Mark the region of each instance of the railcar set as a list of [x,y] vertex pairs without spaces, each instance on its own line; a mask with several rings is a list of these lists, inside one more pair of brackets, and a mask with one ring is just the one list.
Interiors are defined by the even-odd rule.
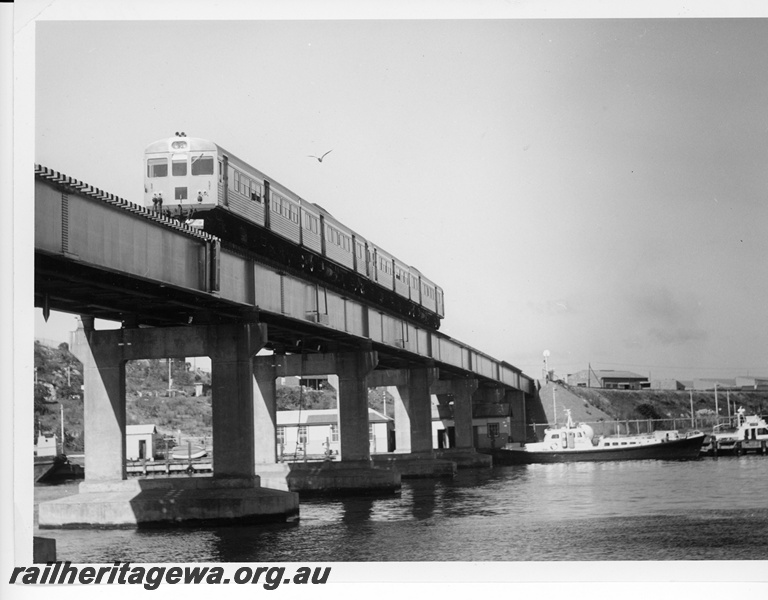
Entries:
[[408,265],[339,221],[323,208],[300,197],[286,187],[212,142],[179,134],[151,143],[145,150],[145,207],[177,219],[195,223],[227,244],[256,254],[279,265],[293,269],[407,317],[426,327],[438,329],[444,314],[443,290],[414,267]]

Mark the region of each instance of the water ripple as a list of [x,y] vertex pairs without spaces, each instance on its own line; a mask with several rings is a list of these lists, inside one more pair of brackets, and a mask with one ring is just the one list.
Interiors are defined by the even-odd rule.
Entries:
[[58,531],[46,533],[56,538],[59,556],[66,561],[104,563],[115,561],[147,562],[426,561],[743,560],[768,558],[768,459],[756,455],[682,462],[662,461],[536,465],[460,471],[454,480],[405,480],[400,493],[383,497],[359,497],[302,501],[300,519],[297,523],[246,527],[227,527],[164,531]]

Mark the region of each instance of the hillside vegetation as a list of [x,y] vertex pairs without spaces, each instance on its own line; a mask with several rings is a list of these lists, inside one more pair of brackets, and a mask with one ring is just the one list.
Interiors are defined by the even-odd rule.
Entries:
[[[693,400],[693,410],[698,416],[714,414],[716,402],[714,391],[630,390],[614,390],[579,388],[570,387],[571,391],[583,398],[591,404],[618,419],[654,419],[687,418],[691,417],[691,397]],[[717,404],[721,418],[728,415],[728,401],[731,405],[731,414],[740,407],[744,408],[748,414],[762,414],[768,411],[768,391],[727,391],[719,390],[717,394]]]
[[[126,412],[127,424],[154,424],[162,435],[189,438],[210,437],[212,416],[210,387],[211,377],[209,373],[193,368],[191,364],[182,360],[170,360],[170,386],[168,359],[130,361],[126,365]],[[66,342],[54,349],[36,340],[34,347],[34,361],[36,380],[34,387],[34,436],[41,432],[49,432],[61,436],[60,406],[64,405],[65,453],[79,453],[84,451],[83,396],[83,365],[70,351]],[[336,408],[336,393],[332,390],[310,390],[297,387],[277,387],[277,410],[323,409]],[[369,391],[369,406],[381,412],[386,401],[387,414],[393,417],[393,403],[389,394],[382,389]]]
[[[700,428],[714,423],[716,401],[714,391],[632,390],[614,390],[576,387],[560,384],[549,383],[540,389],[541,412],[535,417],[553,422],[553,411],[557,408],[559,422],[563,420],[563,409],[570,409],[574,421],[593,422],[616,420],[623,421],[646,420],[691,419],[691,400],[693,400],[693,411]],[[730,402],[730,414],[743,407],[747,414],[766,414],[768,410],[768,391],[731,391],[719,390],[717,394],[717,405],[721,419],[728,416]]]
[[66,343],[61,344],[58,348],[49,347],[36,341],[34,345],[34,369],[35,377],[33,387],[34,423],[35,440],[39,432],[51,432],[59,436],[61,431],[60,406],[64,407],[65,450],[72,452],[81,452],[83,448],[83,409],[82,386],[83,382],[82,365],[70,352]]

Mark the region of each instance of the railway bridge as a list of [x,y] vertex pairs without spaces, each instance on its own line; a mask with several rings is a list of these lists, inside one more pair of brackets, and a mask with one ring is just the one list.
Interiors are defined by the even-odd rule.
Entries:
[[[77,495],[40,505],[40,527],[85,526],[136,526],[197,521],[287,519],[298,512],[298,492],[397,490],[402,475],[435,476],[452,475],[457,466],[487,465],[489,458],[473,449],[472,403],[505,403],[512,406],[514,436],[525,436],[525,402],[535,394],[533,380],[511,365],[438,332],[430,330],[334,288],[202,232],[38,164],[35,168],[35,304],[47,316],[52,309],[81,316],[72,351],[84,364],[85,478]],[[126,471],[126,422],[125,365],[128,360],[206,355],[212,360],[213,477],[128,479]],[[279,464],[276,449],[276,377],[333,374],[338,377],[340,460],[318,463]],[[387,386],[396,399],[396,453],[371,456],[369,446],[367,388]],[[455,447],[438,453],[432,448],[431,396],[452,408],[455,425]],[[96,318],[122,322],[120,330],[97,330],[93,325]]]

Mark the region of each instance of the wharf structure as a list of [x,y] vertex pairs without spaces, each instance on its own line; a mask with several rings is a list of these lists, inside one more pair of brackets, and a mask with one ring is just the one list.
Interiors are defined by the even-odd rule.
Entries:
[[[265,260],[206,233],[150,211],[44,167],[37,166],[35,189],[35,303],[46,317],[52,309],[82,316],[72,349],[84,366],[85,478],[76,495],[39,505],[39,527],[104,527],[164,525],[204,522],[247,522],[292,519],[299,511],[299,494],[391,492],[399,489],[401,476],[446,476],[459,467],[490,464],[473,446],[472,411],[475,404],[503,403],[511,407],[510,435],[524,437],[527,405],[536,398],[535,382],[513,366],[458,341],[285,267]],[[210,356],[212,369],[212,477],[127,478],[125,365],[128,360]],[[278,463],[276,447],[276,379],[284,377],[310,377],[332,374],[338,378],[340,460],[318,464]],[[371,457],[367,389],[386,386],[394,396],[397,452]],[[455,446],[438,455],[432,448],[431,396],[453,409]],[[122,322],[120,330],[96,330],[96,318]]]

